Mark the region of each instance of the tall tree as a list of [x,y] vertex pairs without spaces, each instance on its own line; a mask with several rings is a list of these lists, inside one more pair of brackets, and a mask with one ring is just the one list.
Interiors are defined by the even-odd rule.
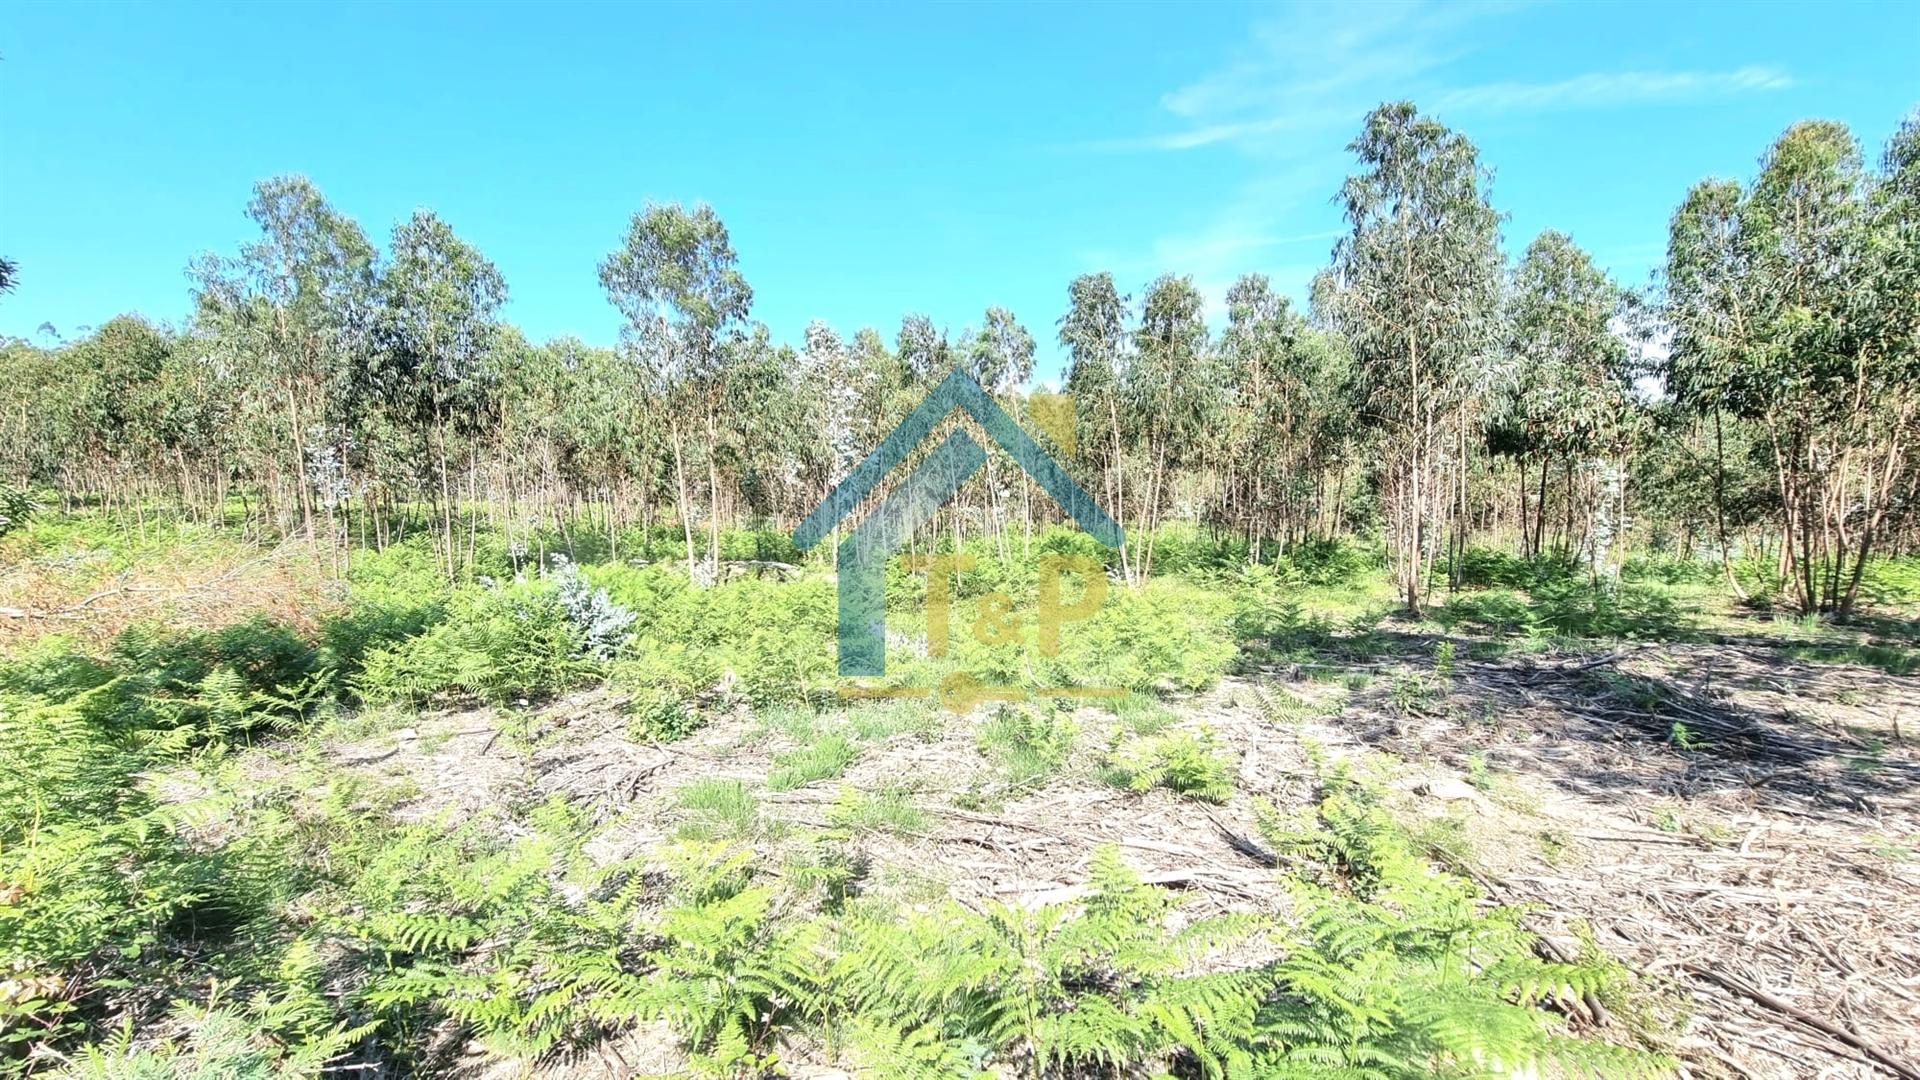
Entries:
[[721,409],[726,396],[730,361],[739,356],[721,346],[744,322],[752,305],[752,290],[737,268],[737,259],[726,228],[711,207],[701,204],[690,210],[677,204],[651,205],[632,218],[623,245],[600,263],[599,279],[609,299],[627,320],[622,333],[623,344],[652,374],[664,397],[676,471],[677,505],[686,541],[689,573],[698,576],[687,487],[686,442],[690,417],[702,441],[708,476],[708,577],[718,573],[720,489],[717,454],[721,438]]
[[1746,257],[1740,231],[1741,185],[1731,180],[1706,180],[1694,185],[1670,220],[1662,306],[1672,335],[1663,375],[1676,406],[1712,425],[1714,454],[1712,496],[1716,537],[1723,573],[1732,592],[1746,598],[1732,565],[1730,551],[1727,423],[1742,423],[1741,408],[1735,399],[1733,374],[1743,366],[1746,353],[1756,346],[1752,326],[1761,297],[1752,294],[1758,282],[1746,269]]
[[1151,573],[1157,528],[1174,470],[1196,459],[1199,444],[1220,401],[1220,384],[1209,349],[1209,334],[1204,319],[1204,299],[1188,277],[1163,274],[1146,289],[1134,338],[1133,362],[1128,367],[1123,391],[1132,407],[1136,425],[1133,433],[1147,466],[1140,518],[1145,544],[1135,568],[1142,577]]
[[[1876,215],[1872,196],[1857,144],[1844,125],[1818,120],[1792,125],[1771,147],[1750,190],[1726,181],[1698,185],[1675,216],[1669,242],[1667,310],[1676,330],[1667,375],[1678,400],[1698,411],[1729,412],[1756,426],[1770,459],[1780,507],[1780,568],[1802,610],[1851,614],[1864,566],[1895,493],[1910,443],[1902,434],[1913,418],[1909,354],[1900,347],[1899,316],[1883,322],[1865,313],[1900,308],[1900,210]],[[1901,141],[1896,135],[1883,188],[1898,191]]]
[[[1632,405],[1628,344],[1614,328],[1623,306],[1623,293],[1567,235],[1548,229],[1532,241],[1513,275],[1506,322],[1511,375],[1495,402],[1489,421],[1489,445],[1515,458],[1521,470],[1521,508],[1525,511],[1527,475],[1538,472],[1535,528],[1525,547],[1537,554],[1547,525],[1547,477],[1551,464],[1562,465],[1564,521],[1562,543],[1570,554],[1575,546],[1576,471],[1583,463],[1602,473],[1597,491],[1616,488],[1626,428]],[[1618,517],[1618,508],[1599,507],[1586,500],[1588,516]],[[1590,542],[1598,535],[1591,519],[1585,532]],[[1603,554],[1589,542],[1590,563]]]
[[1445,465],[1463,476],[1468,411],[1496,335],[1501,278],[1499,218],[1487,199],[1490,178],[1469,139],[1418,112],[1409,101],[1381,105],[1367,116],[1361,135],[1350,145],[1362,168],[1344,184],[1342,196],[1350,231],[1335,248],[1336,289],[1329,297],[1336,322],[1351,342],[1361,383],[1362,416],[1381,440],[1380,482],[1394,579],[1409,611],[1419,612],[1424,582],[1437,548],[1438,514],[1449,502]]
[[958,359],[943,330],[937,327],[927,315],[912,312],[903,318],[896,340],[898,356],[914,379],[923,385],[931,385],[943,378],[957,365]]
[[1920,405],[1920,111],[1910,114],[1885,147],[1881,174],[1871,190],[1862,274],[1867,287],[1851,292],[1850,322],[1861,338],[1855,377],[1853,415],[1866,423],[1864,460],[1861,470],[1858,554],[1838,606],[1843,614],[1852,612],[1858,598],[1868,555],[1882,538],[1895,508],[1920,506]]
[[[1069,309],[1058,321],[1058,339],[1069,355],[1064,389],[1076,399],[1077,444],[1101,462],[1108,508],[1124,520],[1126,504],[1120,396],[1131,340],[1127,332],[1127,298],[1118,292],[1112,275],[1105,271],[1077,276],[1069,285]],[[1128,547],[1123,540],[1121,555],[1123,572],[1131,574]]]
[[430,211],[419,210],[393,230],[389,263],[380,280],[381,307],[377,332],[384,363],[380,378],[387,397],[402,419],[420,433],[424,460],[434,466],[448,574],[458,573],[459,559],[454,520],[458,500],[452,486],[451,437],[472,437],[490,416],[495,386],[494,372],[486,365],[498,332],[497,311],[506,298],[506,286],[496,267]]
[[996,306],[987,308],[982,326],[969,340],[966,359],[969,372],[988,394],[1005,397],[1025,386],[1032,376],[1035,345],[1033,337],[1009,310]]
[[1237,280],[1227,294],[1228,323],[1220,345],[1233,404],[1221,433],[1221,469],[1229,480],[1223,499],[1240,507],[1227,516],[1240,519],[1249,533],[1249,556],[1258,562],[1264,536],[1276,533],[1283,544],[1308,533],[1308,519],[1324,510],[1326,472],[1333,463],[1348,428],[1349,365],[1343,349],[1294,310],[1288,298],[1274,291],[1265,275],[1249,274]]
[[237,258],[202,257],[189,271],[196,282],[196,322],[246,373],[242,416],[256,431],[243,443],[266,455],[283,446],[288,455],[266,462],[265,474],[294,487],[302,528],[312,531],[315,505],[309,479],[309,443],[323,433],[337,402],[357,400],[352,392],[368,358],[366,343],[373,309],[376,251],[353,220],[338,212],[304,176],[282,176],[256,184],[247,212],[262,233],[259,239],[243,245]]

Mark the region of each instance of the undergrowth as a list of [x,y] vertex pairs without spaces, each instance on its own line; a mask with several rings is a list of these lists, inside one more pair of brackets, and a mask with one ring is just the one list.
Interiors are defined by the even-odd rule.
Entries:
[[[50,637],[0,663],[0,1074],[161,1077],[434,1073],[467,1037],[522,1063],[573,1054],[649,1020],[668,1023],[701,1075],[773,1074],[796,1045],[867,1076],[1465,1076],[1530,1067],[1623,1074],[1658,1066],[1654,1057],[1600,1043],[1567,1019],[1573,998],[1624,993],[1625,976],[1595,956],[1567,966],[1536,960],[1518,913],[1485,904],[1467,881],[1431,868],[1391,818],[1378,786],[1329,769],[1312,813],[1267,825],[1294,900],[1286,909],[1212,918],[1181,910],[1181,894],[1144,883],[1111,848],[1083,867],[1084,897],[1040,906],[889,900],[867,890],[865,844],[934,832],[933,812],[904,787],[838,792],[807,827],[776,824],[768,792],[833,785],[870,742],[930,737],[942,721],[924,702],[897,702],[830,719],[815,710],[833,677],[834,594],[828,581],[744,578],[698,590],[673,566],[581,565],[523,554],[491,579],[445,584],[423,546],[354,555],[343,609],[309,633],[260,618],[208,633],[135,626],[102,649]],[[908,618],[889,664],[923,686],[956,669],[1038,685],[1117,685],[1115,742],[1083,759],[1112,783],[1214,802],[1233,797],[1233,765],[1203,731],[1181,727],[1156,692],[1206,687],[1240,656],[1320,647],[1378,648],[1376,622],[1362,610],[1334,616],[1293,596],[1371,567],[1367,550],[1342,546],[1243,571],[1165,537],[1159,558],[1189,575],[1115,590],[1101,611],[1066,628],[1058,655],[1044,655],[1032,633],[996,651],[958,632],[948,658],[928,657]],[[456,821],[395,817],[406,790],[327,766],[316,741],[430,701],[520,703],[597,683],[624,693],[636,740],[684,739],[718,710],[754,709],[782,748],[763,782],[710,776],[670,795],[673,837],[635,851],[621,813],[553,798]],[[1002,703],[981,716],[974,734],[1007,796],[1082,766],[1081,728],[1063,703]],[[1029,589],[1025,564],[993,567],[986,582]]]

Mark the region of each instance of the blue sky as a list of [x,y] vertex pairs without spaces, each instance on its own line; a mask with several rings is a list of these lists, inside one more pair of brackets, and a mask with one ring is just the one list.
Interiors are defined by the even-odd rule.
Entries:
[[847,333],[874,324],[891,340],[903,312],[924,311],[957,332],[991,303],[1009,306],[1041,341],[1041,372],[1057,368],[1054,328],[1073,274],[1107,268],[1133,294],[1161,270],[1191,274],[1215,301],[1237,273],[1259,270],[1299,297],[1342,226],[1333,198],[1351,161],[1344,149],[1371,105],[1404,96],[1472,136],[1493,168],[1510,251],[1547,226],[1566,230],[1625,282],[1639,284],[1661,256],[1666,218],[1689,184],[1704,175],[1748,176],[1765,145],[1792,120],[1822,116],[1851,123],[1871,157],[1920,97],[1913,61],[1920,5],[1234,5],[642,6],[197,6],[12,4],[0,18],[0,251],[21,263],[18,291],[0,299],[0,333],[30,335],[45,321],[67,334],[126,310],[177,323],[189,309],[184,267],[200,251],[232,252],[250,230],[242,211],[252,182],[277,173],[304,172],[378,241],[415,206],[432,206],[499,265],[512,292],[507,314],[537,339],[568,332],[611,343],[619,320],[598,289],[594,268],[646,200],[709,201],[729,225],[761,319],[790,341],[816,316]]

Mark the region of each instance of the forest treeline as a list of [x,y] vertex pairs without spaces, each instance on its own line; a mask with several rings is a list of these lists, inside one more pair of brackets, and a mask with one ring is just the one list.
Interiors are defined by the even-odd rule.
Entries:
[[[1403,102],[1372,111],[1351,147],[1357,163],[1338,195],[1348,224],[1302,311],[1257,273],[1232,285],[1216,332],[1192,279],[1168,272],[1130,294],[1107,272],[1074,278],[1054,328],[1068,361],[1062,389],[1075,397],[1072,467],[1130,531],[1123,572],[1150,574],[1159,524],[1180,519],[1243,538],[1253,561],[1305,542],[1354,534],[1383,541],[1398,590],[1412,609],[1471,541],[1509,544],[1518,555],[1574,560],[1602,576],[1632,548],[1717,560],[1737,593],[1736,559],[1765,564],[1781,592],[1804,611],[1850,612],[1869,556],[1920,551],[1920,114],[1906,121],[1873,164],[1846,126],[1821,120],[1794,124],[1763,154],[1751,179],[1705,179],[1683,194],[1670,221],[1667,261],[1648,288],[1623,288],[1565,234],[1545,231],[1509,266],[1488,170],[1470,140]],[[779,342],[752,315],[753,296],[721,219],[708,206],[648,205],[597,269],[625,328],[611,348],[567,337],[535,344],[499,315],[508,287],[495,265],[428,209],[396,225],[384,249],[302,177],[262,181],[247,206],[258,239],[191,264],[192,315],[178,328],[122,315],[72,341],[0,344],[0,483],[139,515],[159,510],[372,546],[430,529],[448,573],[461,574],[481,524],[508,531],[590,527],[612,537],[670,526],[696,575],[718,563],[722,525],[791,526],[947,372],[961,367],[1025,419],[1033,404],[1035,332],[999,306],[959,333],[909,313],[894,332],[809,325],[801,342]],[[1004,463],[979,475],[932,528],[1017,543],[1058,512]]]

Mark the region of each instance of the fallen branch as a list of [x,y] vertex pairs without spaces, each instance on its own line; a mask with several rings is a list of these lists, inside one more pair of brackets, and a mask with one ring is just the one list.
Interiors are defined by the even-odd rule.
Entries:
[[1769,1009],[1795,1020],[1864,1054],[1875,1064],[1904,1080],[1920,1080],[1920,1070],[1902,1061],[1849,1030],[1726,973],[1697,965],[1688,965],[1686,969],[1695,976],[1716,984]]

